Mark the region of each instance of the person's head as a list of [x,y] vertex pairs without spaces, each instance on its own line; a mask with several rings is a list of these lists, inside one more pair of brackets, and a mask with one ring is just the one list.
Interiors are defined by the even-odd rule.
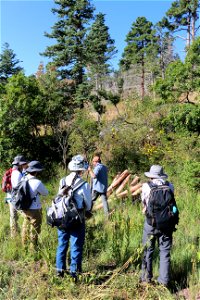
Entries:
[[30,161],[32,162],[28,163],[28,169],[27,167],[26,172],[34,176],[38,175],[36,174],[40,172],[44,169],[44,168],[39,161]]
[[21,171],[27,167],[27,163],[28,163],[24,156],[22,155],[19,155],[15,156],[13,161],[12,163],[13,167],[16,167]]
[[95,154],[92,160],[93,167],[94,166],[98,165],[97,164],[97,163],[101,163],[101,159],[99,154]]
[[149,171],[150,172],[145,172],[144,175],[149,178],[152,179],[165,179],[169,176],[168,175],[164,173],[163,168],[162,166],[158,165],[152,165]]
[[81,175],[83,172],[87,170],[88,166],[87,162],[86,161],[82,155],[78,154],[78,155],[72,157],[72,158],[68,165],[68,169],[72,172],[76,172]]

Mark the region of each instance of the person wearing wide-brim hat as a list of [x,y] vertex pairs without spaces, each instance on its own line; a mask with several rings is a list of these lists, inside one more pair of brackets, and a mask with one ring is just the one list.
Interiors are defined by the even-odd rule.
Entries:
[[166,184],[168,185],[172,192],[174,192],[173,184],[165,180],[169,177],[164,171],[162,166],[158,165],[152,165],[149,170],[143,174],[149,179],[149,183],[144,183],[142,186],[142,193],[141,195],[143,207],[143,212],[145,215],[145,219],[143,233],[143,244],[145,248],[144,253],[142,264],[142,270],[141,281],[151,283],[153,276],[153,265],[152,267],[153,259],[153,254],[156,242],[158,241],[160,261],[159,275],[158,279],[158,283],[162,284],[166,286],[169,284],[170,276],[170,252],[172,244],[172,232],[163,232],[158,230],[147,222],[147,215],[145,214],[149,199],[152,183],[154,187],[155,186],[160,186]]
[[[81,186],[74,191],[73,196],[77,206],[79,213],[82,217],[82,222],[76,226],[65,229],[58,229],[58,245],[56,255],[56,269],[58,277],[63,277],[67,270],[67,251],[70,243],[70,266],[69,270],[70,274],[75,281],[77,280],[77,275],[82,272],[82,257],[85,238],[85,216],[84,212],[90,212],[92,205],[92,199],[91,192],[89,184],[85,181]],[[71,173],[64,178],[60,180],[58,194],[63,194],[67,186],[69,187],[78,183],[83,174],[87,169],[88,166],[83,156],[79,154],[72,158],[68,165],[69,172]]]
[[22,242],[24,246],[26,246],[29,239],[30,241],[30,249],[32,250],[36,250],[38,245],[38,236],[41,231],[42,217],[42,205],[40,199],[40,195],[45,197],[48,193],[48,191],[44,185],[41,180],[37,179],[37,174],[43,171],[44,168],[40,162],[35,160],[28,163],[28,168],[27,166],[26,173],[27,173],[26,177],[29,183],[30,189],[31,198],[34,200],[28,210],[26,210],[22,211],[22,215],[24,216],[24,219],[22,227]]
[[[13,161],[12,164],[11,183],[12,189],[16,187],[23,176],[23,170],[26,168],[28,160],[22,155],[18,155],[16,156],[15,156]],[[6,201],[9,205],[10,211],[10,225],[11,237],[14,239],[18,232],[19,234],[18,216],[18,212],[14,207],[11,202],[12,194],[11,192],[8,192],[6,196]]]

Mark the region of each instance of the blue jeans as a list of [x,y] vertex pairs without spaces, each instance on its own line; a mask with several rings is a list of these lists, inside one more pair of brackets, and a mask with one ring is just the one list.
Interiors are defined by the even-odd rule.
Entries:
[[153,265],[152,267],[153,259],[153,255],[155,247],[156,241],[158,242],[160,260],[159,273],[158,282],[162,284],[166,285],[169,283],[170,275],[170,252],[172,245],[172,233],[167,234],[159,231],[154,228],[145,221],[143,235],[143,245],[145,246],[144,255],[142,263],[142,275],[141,280],[143,281],[150,282],[153,277]]
[[66,270],[66,259],[68,247],[70,241],[70,255],[71,259],[70,268],[70,273],[82,272],[82,258],[83,248],[85,237],[85,223],[83,220],[83,222],[78,228],[67,230],[59,230],[58,228],[58,244],[56,256],[56,268],[58,272],[62,272]]

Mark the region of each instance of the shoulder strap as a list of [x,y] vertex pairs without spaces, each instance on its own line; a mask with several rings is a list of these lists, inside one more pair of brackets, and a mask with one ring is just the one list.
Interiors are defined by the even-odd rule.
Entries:
[[83,185],[85,182],[86,181],[82,179],[82,178],[80,178],[77,183],[71,186],[73,192]]

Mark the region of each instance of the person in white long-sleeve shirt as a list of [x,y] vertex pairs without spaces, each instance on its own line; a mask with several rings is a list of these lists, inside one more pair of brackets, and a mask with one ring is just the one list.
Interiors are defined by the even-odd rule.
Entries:
[[[17,155],[12,163],[13,167],[12,166],[11,182],[12,188],[15,188],[16,187],[23,176],[22,171],[27,165],[27,160],[21,155]],[[14,238],[19,231],[18,218],[18,212],[14,207],[11,202],[12,193],[10,191],[8,194],[7,192],[6,200],[9,205],[10,211],[10,223],[11,237]]]
[[30,248],[33,250],[37,248],[38,242],[38,235],[39,235],[41,231],[42,219],[42,207],[40,199],[40,195],[44,196],[48,195],[48,191],[44,185],[41,180],[37,179],[37,174],[43,170],[43,167],[39,161],[32,161],[28,164],[28,168],[26,170],[27,173],[26,178],[27,178],[29,183],[30,189],[31,198],[34,200],[28,210],[26,210],[22,211],[22,216],[23,214],[24,218],[22,229],[22,243],[25,247],[27,245],[27,241],[30,240]]

